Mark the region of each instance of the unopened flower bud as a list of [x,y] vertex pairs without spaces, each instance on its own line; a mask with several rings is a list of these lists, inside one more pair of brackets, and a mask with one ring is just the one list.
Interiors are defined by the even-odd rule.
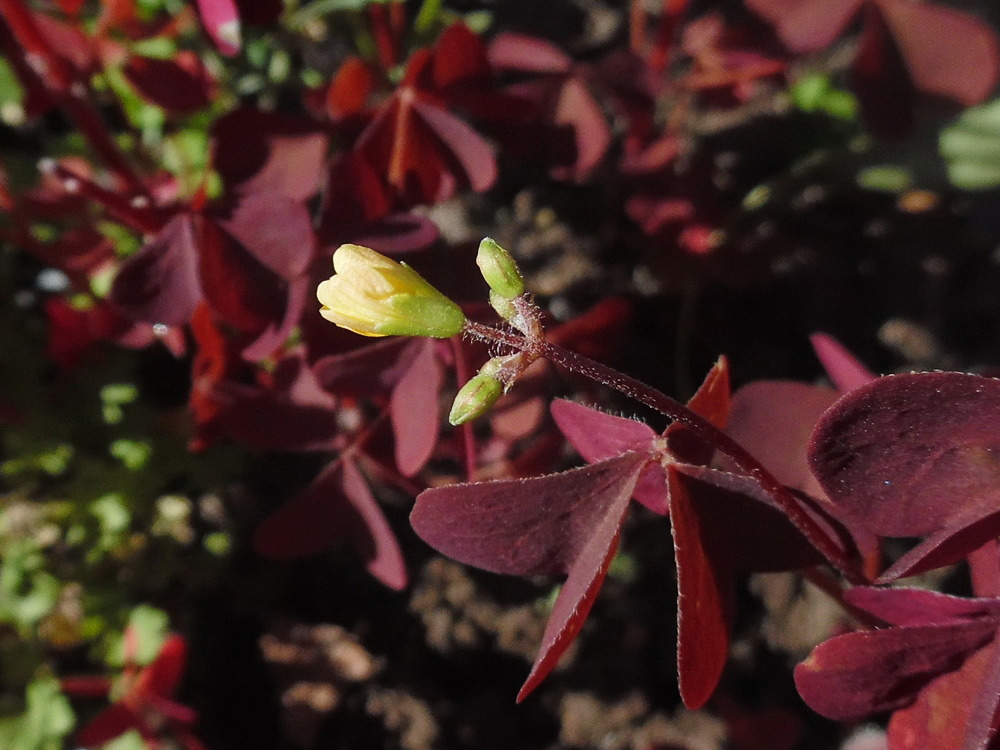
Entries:
[[456,396],[449,414],[449,422],[456,426],[481,416],[489,410],[504,392],[504,386],[497,377],[480,371],[461,388]]
[[510,254],[491,238],[484,238],[480,243],[476,261],[484,278],[493,292],[505,299],[511,300],[524,293],[524,281],[516,263]]
[[320,312],[322,316],[339,326],[366,336],[402,335],[447,338],[461,332],[466,322],[465,316],[457,304],[442,294],[406,264],[397,262],[363,246],[346,244],[339,247],[333,255],[334,276],[320,283],[316,294],[322,306]]

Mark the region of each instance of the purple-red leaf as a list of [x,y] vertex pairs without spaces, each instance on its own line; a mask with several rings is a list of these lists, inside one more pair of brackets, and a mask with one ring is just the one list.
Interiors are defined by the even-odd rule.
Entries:
[[892,577],[957,560],[1000,532],[996,502],[1000,468],[996,457],[1000,448],[1000,380],[959,373],[925,373],[882,377],[847,394],[825,413],[816,428],[809,451],[809,463],[839,513],[852,522],[881,536],[930,536],[893,568]]
[[100,745],[133,729],[137,728],[138,724],[137,718],[133,712],[122,703],[115,703],[108,707],[78,731],[74,737],[76,744],[83,747],[90,747]]
[[[550,410],[558,428],[577,451],[587,462],[594,463],[630,451],[653,451],[657,435],[649,426],[640,421],[614,416],[567,400],[557,399],[551,403]],[[664,515],[667,511],[666,479],[662,469],[658,464],[650,464],[643,472],[635,488],[634,496],[636,500],[654,512]]]
[[810,471],[806,458],[806,451],[810,436],[822,413],[835,402],[838,394],[835,390],[789,381],[757,381],[742,387],[734,393],[727,432],[754,455],[770,472],[784,484],[816,497],[823,497],[820,486]]
[[552,43],[536,37],[507,32],[499,34],[491,41],[488,51],[489,62],[497,68],[524,72],[543,73],[569,73],[573,63],[572,58]]
[[271,192],[253,192],[240,195],[233,206],[217,219],[220,226],[241,243],[256,260],[279,276],[290,281],[304,273],[312,257],[314,241],[310,214],[302,202],[281,193]]
[[684,705],[693,710],[703,706],[714,691],[728,657],[729,629],[733,603],[733,571],[725,558],[716,559],[714,566],[707,532],[687,490],[688,482],[671,466],[667,472],[669,484],[671,525],[674,541],[678,591],[677,624],[677,663],[679,688]]
[[966,620],[989,618],[1000,619],[1000,599],[986,598],[967,598],[947,595],[929,590],[909,588],[883,588],[862,586],[851,589],[845,593],[845,598],[849,603],[874,615],[880,619],[897,626],[930,625]]
[[877,376],[872,373],[841,344],[834,338],[824,333],[813,333],[809,338],[815,353],[833,384],[841,393],[845,393],[874,380]]
[[396,538],[361,474],[351,459],[343,457],[327,466],[306,490],[268,517],[256,530],[253,543],[260,555],[277,559],[298,559],[330,550],[346,537],[364,560],[367,570],[389,588],[402,589],[406,584],[405,565]]
[[272,383],[267,388],[229,384],[216,387],[217,400],[221,402],[217,426],[222,433],[242,444],[259,450],[294,451],[332,450],[340,430],[335,408],[336,402],[333,396],[321,388],[312,370],[308,368],[301,355],[284,357],[276,367]]
[[716,687],[728,654],[729,626],[733,608],[736,575],[748,572],[798,569],[823,562],[821,556],[790,523],[786,516],[758,498],[759,488],[750,477],[672,463],[668,468],[670,510],[678,583],[678,676],[681,696],[686,706],[693,709],[704,705]]
[[439,105],[427,100],[419,89],[404,85],[389,99],[359,138],[354,152],[366,161],[392,188],[399,199],[408,204],[438,202],[454,196],[458,189],[468,186],[479,192],[490,186],[496,178],[496,164],[491,147],[474,129]]
[[[458,561],[493,572],[516,575],[564,574],[570,570],[593,535],[603,533],[609,543],[624,511],[639,474],[651,457],[646,453],[629,452],[598,463],[556,474],[524,479],[454,485],[426,490],[418,496],[410,520],[417,534],[432,547]],[[606,529],[609,519],[616,519],[611,529]]]
[[927,93],[947,97],[967,106],[982,102],[996,85],[1000,64],[996,36],[988,25],[969,14],[929,2],[914,3],[907,0],[875,0],[892,32],[916,87]]
[[218,120],[213,129],[213,153],[214,165],[228,186],[246,192],[277,192],[304,202],[318,191],[325,163],[327,139],[319,125],[307,119],[242,107],[227,114]]
[[170,220],[156,236],[124,263],[114,282],[111,294],[112,301],[134,319],[155,324],[182,325],[188,322],[202,296],[198,270],[199,260],[196,244],[196,233],[192,216],[180,214]]
[[130,83],[147,100],[173,113],[186,114],[207,106],[211,101],[214,86],[214,82],[199,58],[188,50],[180,50],[171,61],[134,55],[129,57],[123,72]]
[[390,398],[390,414],[395,442],[395,460],[400,473],[409,477],[418,473],[432,454],[436,445],[440,422],[439,415],[439,391],[443,381],[442,367],[435,353],[436,343],[433,339],[421,339],[404,372],[393,389]]
[[[581,629],[607,573],[610,564],[618,546],[624,511],[616,518],[613,512],[608,514],[582,549],[557,597],[547,622],[538,653],[527,678],[518,692],[516,699],[520,703],[536,688],[555,667],[563,654]],[[606,537],[611,530],[611,538]]]
[[795,669],[795,681],[801,697],[812,709],[829,718],[837,720],[853,720],[878,712],[895,710],[911,703],[918,692],[939,675],[959,668],[970,654],[988,643],[995,634],[997,621],[986,619],[858,632],[835,637],[816,647],[807,659]]
[[286,285],[269,269],[259,262],[234,238],[212,220],[200,221],[198,271],[205,298],[214,311],[225,321],[239,330],[250,334],[260,332],[271,322],[282,318],[287,305]]
[[866,0],[745,0],[747,6],[775,24],[782,39],[791,50],[797,52],[809,52],[824,48],[835,40]]
[[888,725],[889,746],[896,750],[980,750],[987,748],[996,731],[995,717],[1000,699],[1000,649],[995,641],[970,656],[959,669],[941,675],[922,690],[913,704],[894,713]]
[[239,10],[235,0],[196,0],[202,22],[206,31],[220,52],[226,55],[234,55],[239,51],[241,44],[241,34]]
[[517,698],[521,700],[547,676],[582,626],[613,555],[628,502],[644,466],[651,460],[647,452],[630,452],[588,466],[553,475],[520,480],[505,480],[467,485],[457,485],[427,490],[419,494],[410,519],[417,534],[435,549],[459,561],[499,573],[527,575],[568,573],[568,577],[553,609],[535,663]]

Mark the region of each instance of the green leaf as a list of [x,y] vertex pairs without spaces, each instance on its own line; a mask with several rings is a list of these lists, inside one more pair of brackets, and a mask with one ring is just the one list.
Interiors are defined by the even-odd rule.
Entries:
[[939,151],[946,163],[949,180],[957,187],[969,190],[991,189],[1000,185],[1000,98],[982,105],[966,110],[955,123],[943,130],[939,138]]
[[140,734],[137,730],[131,730],[102,746],[102,750],[148,750],[148,746]]
[[136,471],[144,467],[152,454],[153,448],[150,442],[142,440],[119,439],[112,442],[108,451],[123,464],[129,470]]
[[912,187],[913,182],[911,174],[906,168],[892,165],[875,165],[861,170],[856,177],[857,185],[874,191],[890,193],[900,193]]
[[820,112],[839,119],[850,120],[855,119],[857,115],[857,100],[851,93],[834,87],[829,75],[822,73],[812,73],[799,78],[792,86],[790,92],[793,104],[802,111],[811,113]]
[[75,716],[66,697],[61,692],[59,683],[54,677],[44,677],[31,681],[26,690],[26,707],[24,713],[19,716],[0,719],[0,746],[8,750],[60,750],[63,746],[63,739],[72,729],[75,723]]
[[131,611],[127,627],[132,628],[135,636],[135,653],[126,655],[125,651],[124,636],[118,636],[112,644],[105,661],[112,667],[121,667],[130,662],[144,665],[153,661],[157,656],[168,633],[169,619],[164,611],[148,605],[139,605]]

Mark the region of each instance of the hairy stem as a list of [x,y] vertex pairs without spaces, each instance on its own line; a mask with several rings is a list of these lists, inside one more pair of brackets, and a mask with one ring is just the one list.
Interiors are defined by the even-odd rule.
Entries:
[[829,535],[802,507],[780,481],[776,478],[750,453],[726,433],[676,400],[638,380],[588,358],[557,346],[542,339],[531,339],[468,321],[465,330],[469,335],[482,340],[498,342],[546,359],[566,369],[608,386],[682,424],[729,458],[739,468],[757,481],[796,527],[817,549],[821,554],[853,584],[861,585],[869,582],[854,562]]

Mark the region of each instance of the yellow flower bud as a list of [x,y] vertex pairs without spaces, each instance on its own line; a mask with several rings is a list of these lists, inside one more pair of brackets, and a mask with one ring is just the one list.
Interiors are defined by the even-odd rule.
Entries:
[[438,291],[406,264],[394,261],[369,248],[352,244],[339,246],[333,256],[335,275],[319,284],[316,295],[322,306],[319,314],[339,326],[365,336],[405,335],[447,338],[461,332],[465,323],[465,317],[458,305]]

